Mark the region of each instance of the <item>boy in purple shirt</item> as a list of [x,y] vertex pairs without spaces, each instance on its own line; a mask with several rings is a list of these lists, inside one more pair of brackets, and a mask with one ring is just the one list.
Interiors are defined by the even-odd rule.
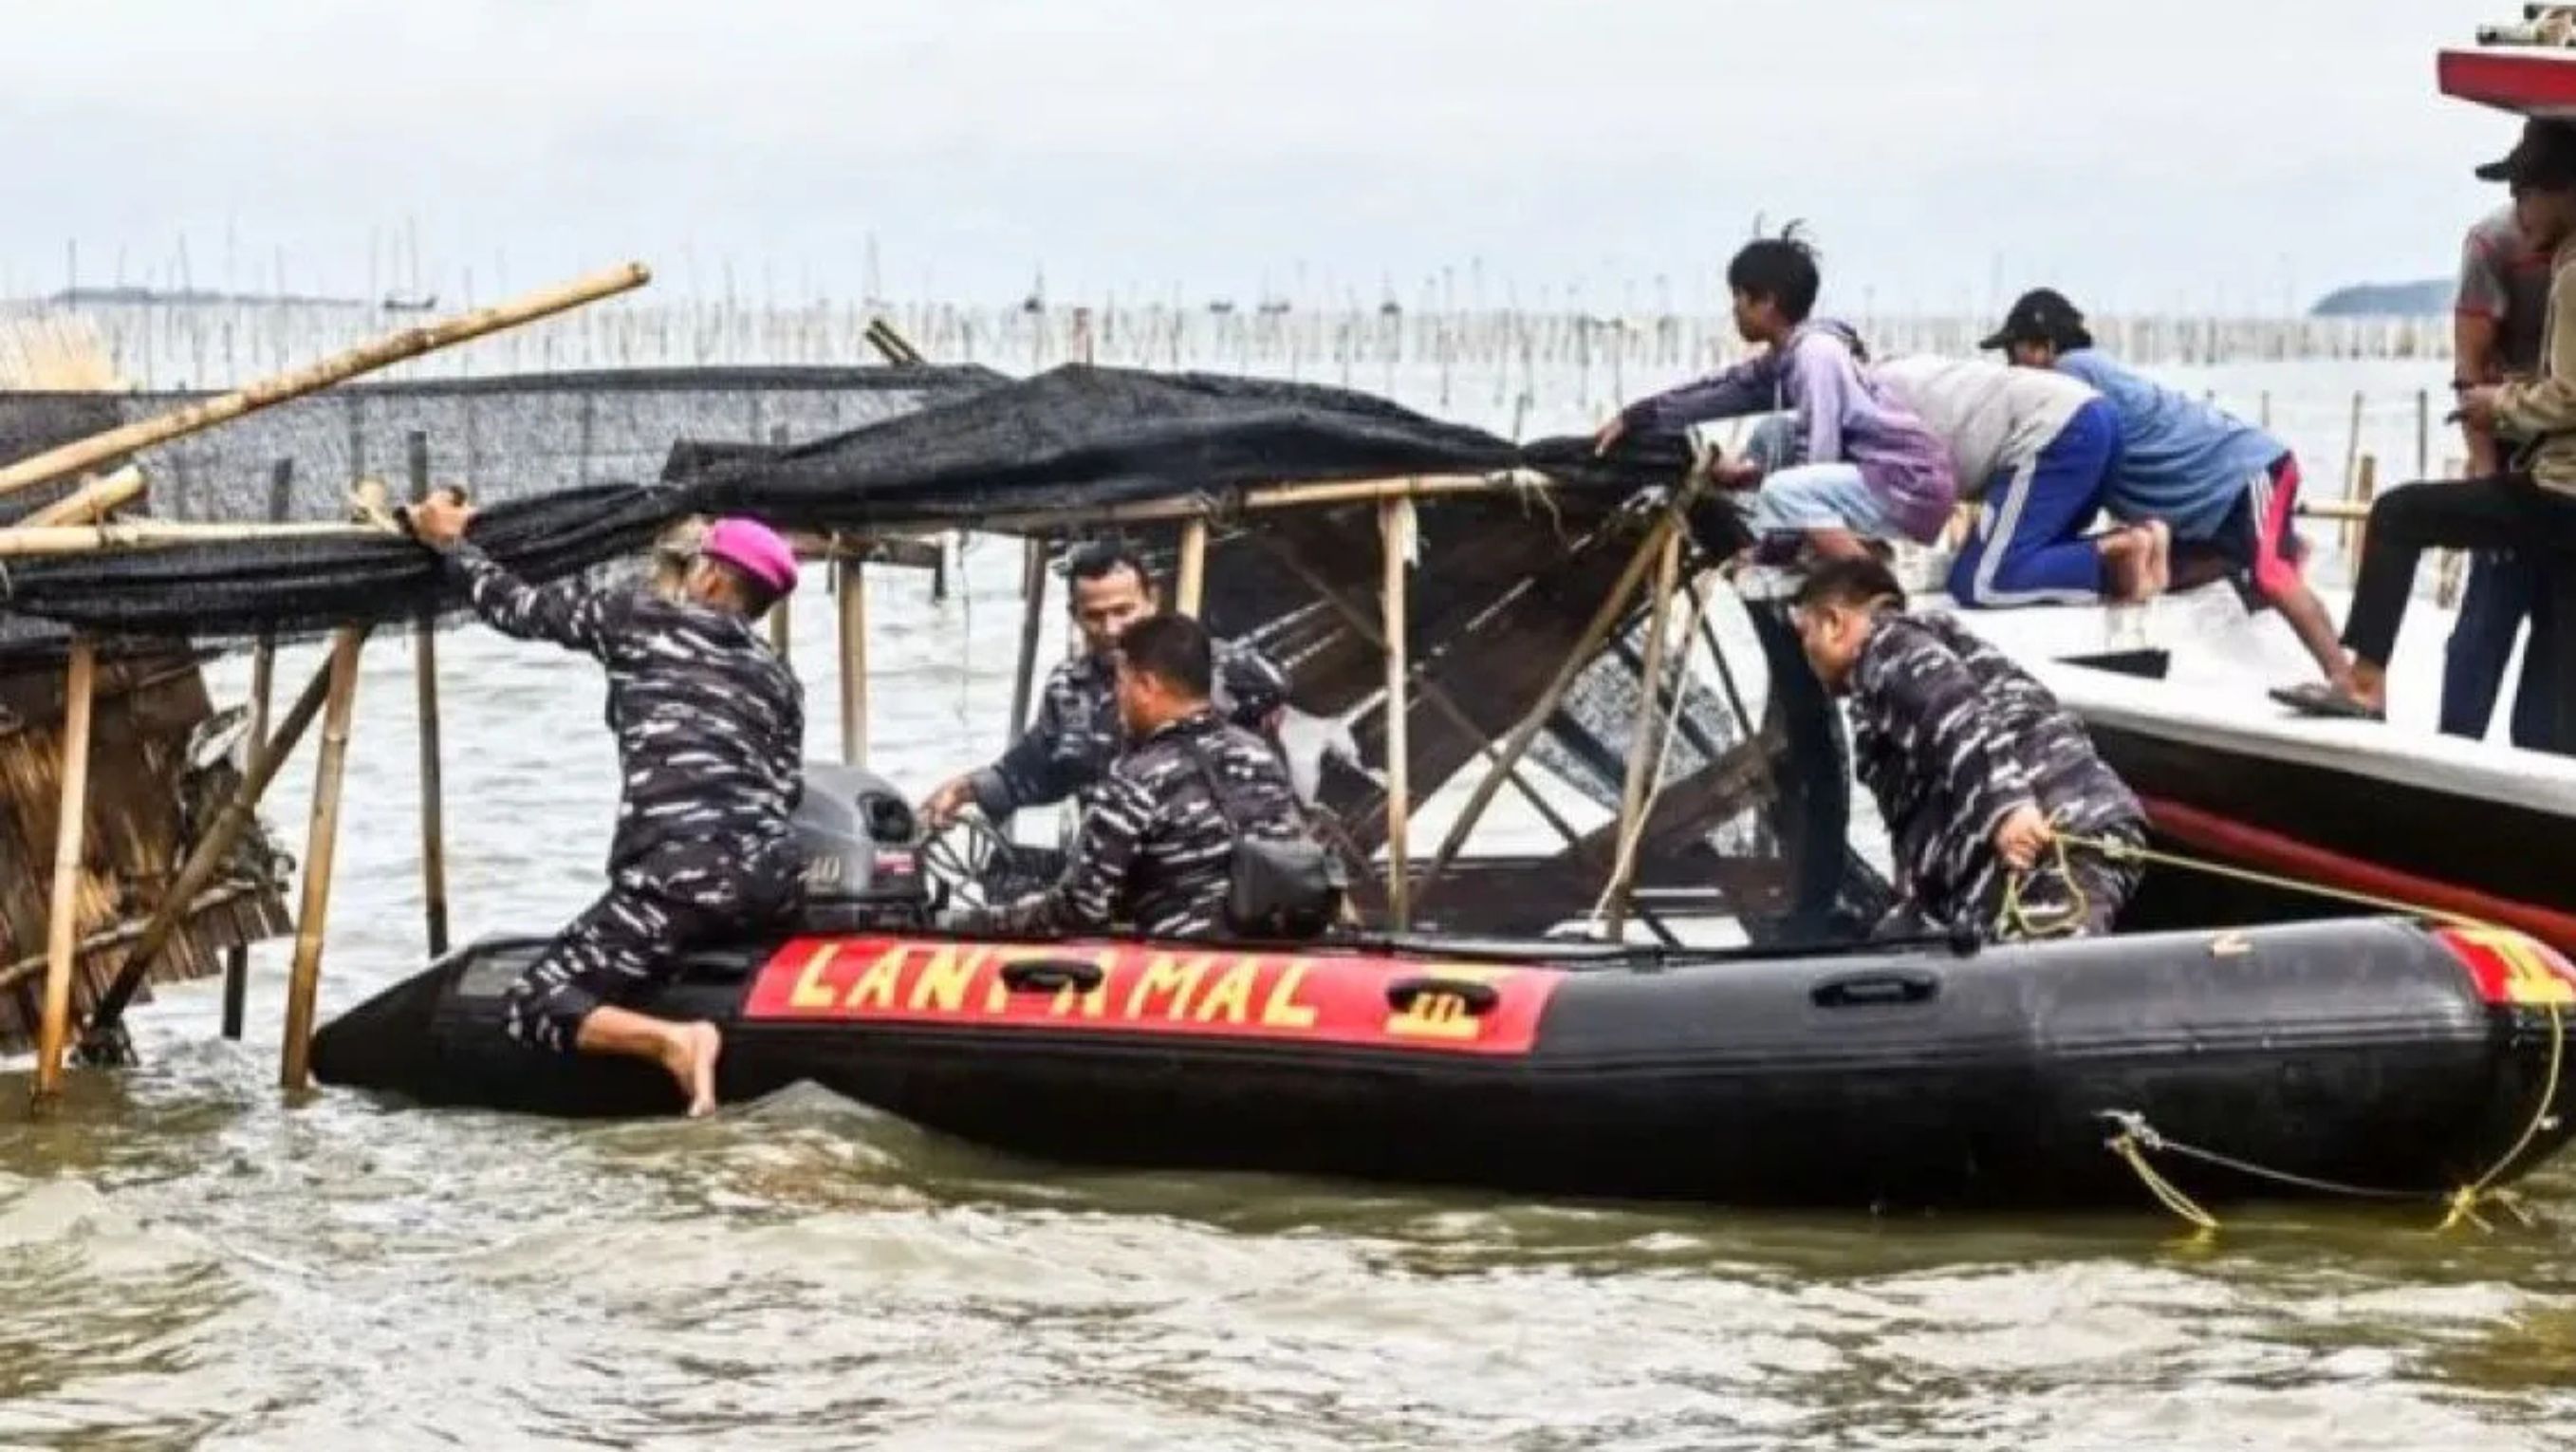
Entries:
[[1756,536],[1799,533],[1822,558],[1866,555],[1863,539],[1934,541],[1947,523],[1958,491],[1949,451],[1919,419],[1864,373],[1865,350],[1847,325],[1809,318],[1821,283],[1813,252],[1791,229],[1778,238],[1757,239],[1734,256],[1727,273],[1738,332],[1748,342],[1768,345],[1766,351],[1723,371],[1631,404],[1596,434],[1596,448],[1604,453],[1627,433],[1678,433],[1697,423],[1785,409],[1793,415],[1800,448],[1790,465],[1764,474],[1759,464],[1718,463],[1712,476],[1723,488],[1760,490],[1744,505],[1747,522]]

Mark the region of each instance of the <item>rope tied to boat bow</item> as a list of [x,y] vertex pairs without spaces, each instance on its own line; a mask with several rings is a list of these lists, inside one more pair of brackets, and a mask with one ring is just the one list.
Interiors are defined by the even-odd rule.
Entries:
[[[2483,1174],[2449,1192],[2436,1194],[2356,1185],[2272,1168],[2165,1137],[2137,1110],[2106,1110],[2100,1115],[2116,1129],[2104,1145],[2129,1166],[2156,1201],[2206,1235],[2222,1228],[2219,1219],[2155,1167],[2151,1156],[2168,1154],[2264,1181],[2323,1194],[2389,1201],[2439,1201],[2446,1211],[2433,1233],[2448,1233],[2465,1224],[2492,1233],[2494,1226],[2479,1212],[2499,1206],[2526,1229],[2537,1225],[2536,1217],[2499,1180],[2515,1167],[2538,1137],[2557,1123],[2554,1108],[2565,1070],[2567,1032],[2561,1004],[2545,1001],[2549,1039],[2548,1059],[2532,1111],[2519,1135]],[[2096,851],[2111,859],[2184,868],[2463,927],[2493,928],[2474,918],[2417,904],[2162,851],[2121,840],[2060,832],[2052,833],[2053,869],[2066,875],[2073,905],[2064,919],[2034,924],[2022,904],[2020,884],[2038,868],[2009,875],[1998,930],[2010,925],[2030,937],[2062,937],[2080,925],[2085,905],[2080,884],[2067,870],[2069,849]]]

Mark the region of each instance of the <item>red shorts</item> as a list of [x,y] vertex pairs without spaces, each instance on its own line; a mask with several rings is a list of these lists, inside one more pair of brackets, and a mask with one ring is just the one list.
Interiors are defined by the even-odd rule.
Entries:
[[2305,547],[2293,528],[2300,477],[2295,455],[2285,454],[2253,476],[2212,543],[2238,571],[2239,585],[2251,605],[2274,602],[2301,584]]

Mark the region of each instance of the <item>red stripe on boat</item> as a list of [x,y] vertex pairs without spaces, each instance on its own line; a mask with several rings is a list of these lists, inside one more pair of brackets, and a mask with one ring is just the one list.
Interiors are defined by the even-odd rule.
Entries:
[[2563,952],[2576,952],[2576,914],[2498,896],[2365,860],[2164,798],[2141,798],[2154,828],[2195,850],[2228,862],[2515,929],[2535,937]]
[[2528,116],[2567,118],[2576,115],[2576,52],[2539,50],[2452,50],[2437,54],[2437,80],[2442,93]]
[[872,936],[791,939],[761,968],[742,1009],[743,1019],[773,1022],[878,1022],[1350,1044],[1466,1055],[1526,1055],[1562,970],[1421,960],[1352,953],[1267,952],[1189,944],[980,942]]

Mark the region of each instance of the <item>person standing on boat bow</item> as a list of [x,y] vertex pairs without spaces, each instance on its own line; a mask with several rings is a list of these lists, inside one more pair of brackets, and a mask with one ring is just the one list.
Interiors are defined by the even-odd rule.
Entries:
[[[924,803],[921,814],[932,831],[945,826],[971,803],[996,824],[1023,808],[1053,804],[1072,796],[1085,802],[1126,746],[1118,705],[1115,647],[1122,631],[1160,610],[1158,594],[1140,556],[1125,546],[1103,542],[1076,551],[1067,566],[1070,611],[1084,643],[1084,653],[1057,666],[1045,682],[1035,722],[994,763],[941,784]],[[1213,707],[1223,719],[1265,737],[1274,735],[1286,703],[1289,680],[1281,669],[1248,644],[1215,641]]]
[[1807,660],[1828,691],[1850,701],[1854,772],[1873,794],[1889,834],[1903,912],[1927,924],[1969,929],[1985,940],[2108,933],[2141,873],[2128,850],[2145,846],[2144,812],[2134,795],[2099,757],[2084,729],[2039,682],[1945,614],[1907,615],[1902,589],[1884,563],[1843,559],[1821,565],[1795,596],[1796,623]]
[[1060,879],[1051,889],[1020,902],[956,916],[950,925],[969,931],[1025,934],[1100,933],[1123,927],[1155,940],[1249,937],[1270,940],[1308,939],[1327,930],[1339,905],[1339,876],[1313,835],[1280,756],[1265,740],[1225,720],[1213,705],[1213,643],[1204,628],[1187,616],[1160,614],[1136,622],[1120,634],[1113,659],[1114,703],[1132,746],[1101,779]]
[[535,1050],[635,1057],[660,1064],[678,1084],[691,1117],[713,1112],[721,1035],[710,1022],[670,1022],[620,1006],[616,1000],[671,978],[685,949],[711,941],[752,935],[784,918],[798,900],[802,868],[791,819],[802,794],[802,686],[753,627],[797,582],[796,560],[784,539],[755,520],[722,518],[707,528],[678,590],[670,595],[643,588],[594,590],[575,579],[533,588],[492,561],[467,538],[474,512],[450,493],[408,511],[413,535],[441,554],[481,619],[509,636],[550,642],[596,657],[609,675],[607,719],[618,740],[622,790],[605,894],[575,919],[503,996],[509,1034]]

